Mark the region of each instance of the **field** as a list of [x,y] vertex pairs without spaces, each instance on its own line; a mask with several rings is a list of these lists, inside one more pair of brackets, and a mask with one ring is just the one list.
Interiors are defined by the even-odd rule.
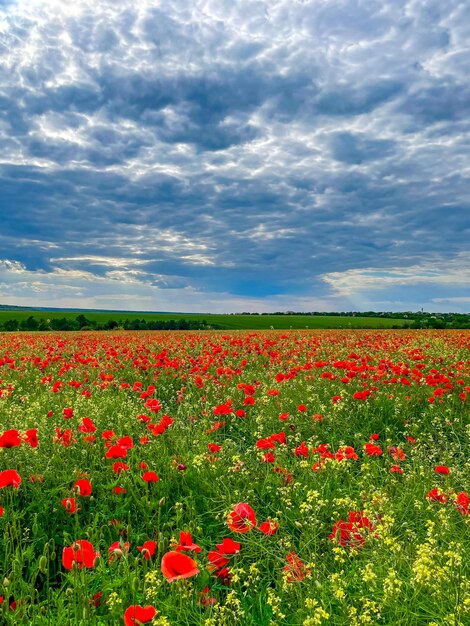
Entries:
[[75,320],[78,315],[84,314],[87,319],[96,323],[103,324],[110,320],[123,323],[126,319],[131,321],[136,319],[169,321],[183,319],[200,321],[205,320],[209,325],[228,330],[267,330],[272,328],[277,329],[320,329],[381,328],[386,329],[403,325],[406,320],[375,317],[324,316],[284,315],[239,315],[217,314],[165,313],[106,312],[70,311],[45,311],[8,310],[0,312],[0,325],[13,318],[19,321],[25,320],[31,315],[37,319],[65,319]]
[[12,333],[0,335],[0,619],[5,625],[105,626],[114,624],[168,626],[286,626],[349,625],[464,626],[470,622],[470,423],[470,331],[285,331],[161,333]]

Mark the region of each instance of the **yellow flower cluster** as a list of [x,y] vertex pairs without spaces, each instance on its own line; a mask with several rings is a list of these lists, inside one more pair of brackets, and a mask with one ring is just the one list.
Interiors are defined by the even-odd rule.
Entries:
[[302,626],[319,626],[325,621],[329,619],[330,615],[327,611],[324,610],[315,599],[306,598],[305,605],[309,610],[313,610],[313,614],[305,619],[302,624]]

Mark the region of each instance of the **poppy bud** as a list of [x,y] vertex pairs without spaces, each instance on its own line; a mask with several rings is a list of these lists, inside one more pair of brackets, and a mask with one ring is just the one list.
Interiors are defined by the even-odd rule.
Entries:
[[138,577],[134,577],[132,580],[131,587],[132,590],[137,593],[139,590],[139,581]]
[[163,507],[165,503],[165,497],[162,497],[159,501],[159,507]]
[[38,568],[41,573],[46,573],[47,567],[47,560],[46,556],[42,555],[39,560],[38,564]]
[[10,580],[9,579],[5,577],[3,582],[3,586],[6,588],[8,588],[11,584]]
[[68,597],[69,596],[73,595],[73,589],[69,587],[69,588],[66,589],[65,593]]

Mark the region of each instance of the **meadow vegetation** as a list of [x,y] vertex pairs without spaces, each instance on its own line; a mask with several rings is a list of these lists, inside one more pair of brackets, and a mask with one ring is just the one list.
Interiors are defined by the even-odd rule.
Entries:
[[470,332],[440,331],[303,331],[204,332],[8,333],[0,337],[0,619],[3,624],[67,625],[242,626],[303,626],[360,624],[462,626],[470,622],[469,486],[470,482]]

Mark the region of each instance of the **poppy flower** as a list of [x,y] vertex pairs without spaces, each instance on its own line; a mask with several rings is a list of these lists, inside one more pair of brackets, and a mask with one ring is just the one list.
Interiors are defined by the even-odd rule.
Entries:
[[226,555],[233,555],[239,552],[241,547],[241,544],[237,542],[230,538],[224,538],[221,544],[216,544],[217,549],[220,553]]
[[450,471],[449,467],[443,465],[439,465],[434,468],[434,472],[440,474],[444,475],[448,475],[450,472]]
[[32,447],[30,448],[36,448],[38,445],[37,429],[28,429],[24,434],[25,441]]
[[156,550],[157,542],[152,540],[147,540],[143,545],[138,547],[139,552],[141,552],[144,558],[148,561],[154,555]]
[[7,449],[19,446],[21,444],[21,440],[18,429],[11,429],[4,432],[0,437],[0,448],[5,448]]
[[209,452],[211,453],[215,453],[220,451],[222,448],[221,446],[217,444],[210,443],[208,444],[207,444]]
[[74,498],[66,498],[62,500],[61,499],[61,503],[68,513],[72,514],[77,512],[77,511],[81,509],[77,508],[76,503]]
[[179,545],[174,549],[179,552],[184,551],[194,551],[197,553],[201,552],[201,547],[193,543],[192,537],[190,532],[180,531]]
[[4,513],[4,509],[1,505],[0,507],[0,517],[2,517]]
[[196,562],[189,556],[180,552],[175,551],[171,551],[162,556],[161,567],[162,573],[169,582],[181,579],[193,577],[199,573]]
[[309,450],[307,445],[306,444],[304,440],[296,449],[295,447],[294,453],[296,456],[300,456],[306,458],[308,458],[309,454]]
[[287,581],[291,583],[300,581],[304,579],[306,575],[310,573],[303,562],[297,554],[291,551],[286,557],[287,564],[285,565],[283,569],[287,577]]
[[151,471],[147,471],[149,472],[145,472],[142,476],[143,481],[148,483],[153,482],[157,482],[159,479],[158,475],[155,472]]
[[62,559],[62,563],[65,568],[71,570],[74,564],[78,565],[80,569],[84,568],[93,568],[95,565],[96,559],[101,555],[95,551],[92,544],[86,540],[78,540],[69,547],[64,547]]
[[279,527],[278,523],[271,520],[268,520],[260,524],[259,529],[262,532],[266,535],[270,535],[268,536],[274,535],[277,531]]
[[442,503],[446,503],[448,501],[448,497],[437,488],[433,488],[428,492],[427,497],[430,501],[434,501]]
[[16,470],[11,469],[0,472],[0,489],[8,486],[12,486],[18,490],[20,484],[22,480],[21,477]]
[[113,471],[114,473],[119,474],[123,471],[127,471],[131,468],[126,464],[122,462],[118,461],[113,464]]
[[378,445],[370,443],[366,443],[364,446],[366,454],[371,457],[374,456],[381,456],[383,453],[382,449]]
[[228,515],[227,520],[228,527],[234,532],[244,533],[248,532],[257,525],[256,516],[252,508],[246,503],[238,503],[234,508],[232,512]]
[[268,463],[274,463],[275,461],[275,457],[273,453],[266,453],[262,455],[262,461]]
[[271,439],[270,437],[262,439],[259,439],[256,443],[257,448],[262,449],[275,449],[275,444]]
[[107,459],[122,458],[126,458],[128,453],[128,449],[120,445],[116,444],[110,447],[107,451],[105,455]]
[[390,473],[395,473],[402,474],[404,473],[403,469],[399,466],[397,465],[393,465],[389,470]]
[[92,491],[92,486],[89,480],[85,479],[80,479],[74,483],[74,487],[78,492],[79,496],[87,497],[91,495]]
[[93,420],[88,417],[83,417],[82,422],[78,427],[79,432],[88,433],[92,433],[96,431],[97,429],[96,425],[94,424]]
[[365,534],[364,529],[369,533],[373,530],[373,526],[369,519],[361,512],[349,512],[348,521],[339,520],[335,524],[329,537],[332,540],[336,541],[342,546],[348,546],[352,548],[357,549],[361,547],[365,544],[367,535]]
[[73,408],[69,407],[63,409],[63,414],[64,418],[69,419],[74,415],[74,413]]
[[113,490],[116,494],[125,493],[126,493],[127,490],[121,486],[117,486],[113,488]]
[[208,553],[207,557],[211,565],[208,567],[209,571],[211,571],[225,567],[231,560],[225,555],[216,550],[212,550]]
[[358,460],[358,456],[355,451],[353,447],[349,446],[345,446],[338,449],[334,456],[336,461],[340,462],[344,460],[345,459],[349,459]]
[[149,622],[153,620],[157,613],[156,609],[150,605],[143,607],[139,605],[132,605],[128,607],[124,613],[124,622],[125,626],[138,626]]
[[108,548],[108,552],[110,555],[108,563],[111,563],[115,561],[120,557],[128,554],[130,547],[130,543],[128,542],[116,541]]
[[455,507],[459,510],[462,515],[469,515],[470,499],[470,495],[466,492],[459,492],[454,502]]

